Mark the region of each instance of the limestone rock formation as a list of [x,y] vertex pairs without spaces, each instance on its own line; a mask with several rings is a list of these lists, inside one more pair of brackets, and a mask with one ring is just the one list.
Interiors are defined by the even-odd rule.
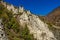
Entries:
[[[23,27],[25,27],[27,25],[28,28],[30,32],[31,35],[32,33],[35,39],[36,37],[36,40],[60,40],[58,37],[59,35],[58,34],[60,33],[56,33],[55,35],[55,32],[59,31],[57,29],[57,31],[54,29],[55,28],[55,24],[54,26],[50,24],[48,24],[41,20],[38,16],[33,14],[29,11],[25,10],[23,7],[19,7],[19,11],[18,8],[14,8],[14,6],[12,5],[7,5],[7,7],[5,6],[6,4],[4,2],[2,3],[7,9],[8,10],[13,12],[13,16],[17,19],[15,20],[18,20],[19,24]],[[53,31],[51,30],[55,30],[55,31]],[[15,14],[15,15],[14,16],[14,14]],[[52,27],[52,28],[51,29],[51,27]]]

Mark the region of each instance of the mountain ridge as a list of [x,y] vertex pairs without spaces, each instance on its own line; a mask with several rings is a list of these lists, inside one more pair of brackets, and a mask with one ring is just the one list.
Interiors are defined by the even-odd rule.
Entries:
[[[60,38],[59,38],[60,36],[59,37],[60,33],[59,30],[53,27],[50,23],[46,23],[47,21],[44,19],[44,17],[41,16],[40,19],[39,16],[33,14],[31,12],[24,9],[23,7],[19,7],[19,9],[16,9],[16,8],[15,9],[13,5],[6,5],[6,3],[2,2],[2,5],[4,5],[4,7],[3,8],[6,8],[5,10],[3,9],[4,11],[1,11],[5,13],[2,13],[2,18],[4,19],[2,21],[3,21],[3,24],[5,29],[5,32],[9,40],[60,40]],[[46,21],[44,22],[44,21]],[[56,26],[56,27],[58,27]],[[3,15],[4,15],[4,16]],[[49,21],[48,22],[49,22]],[[33,35],[32,35],[33,34]]]
[[60,6],[55,9],[50,13],[46,16],[46,19],[52,23],[57,26],[60,26],[60,20],[59,22],[60,16]]

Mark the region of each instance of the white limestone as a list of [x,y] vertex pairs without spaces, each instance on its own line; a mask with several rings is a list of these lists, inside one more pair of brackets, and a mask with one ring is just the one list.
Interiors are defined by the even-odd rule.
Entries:
[[7,9],[10,11],[13,11],[13,13],[15,9],[13,5],[7,5]]
[[30,10],[28,10],[27,13],[30,14],[31,14]]
[[24,11],[24,8],[23,7],[19,7],[19,12],[23,13],[22,12]]
[[[26,14],[23,14],[19,17],[21,18],[20,21],[23,25],[23,23],[27,24],[30,31],[30,33],[34,35],[34,38],[37,38],[37,40],[57,40],[54,36],[54,35],[49,29],[47,24],[43,22],[36,16],[31,14],[32,16],[27,17],[29,16],[25,13]],[[24,15],[24,16],[23,17],[23,15]],[[31,20],[28,20],[29,19]]]
[[7,38],[3,29],[3,25],[1,23],[2,23],[2,19],[0,19],[0,36],[0,40],[8,40],[8,38]]
[[[34,35],[34,39],[35,38],[38,40],[57,40],[54,36],[54,34],[49,30],[48,25],[39,19],[38,16],[31,14],[30,11],[27,11],[27,13],[25,12],[23,7],[19,7],[19,12],[23,13],[21,14],[23,15],[19,15],[21,16],[17,18],[21,21],[19,21],[21,25],[22,26],[26,24],[27,24],[28,27],[30,31],[30,33]],[[14,7],[13,6],[9,6],[8,4],[7,9],[10,10],[12,9],[13,11],[13,13],[17,13],[18,14],[16,11],[18,10],[15,11]]]

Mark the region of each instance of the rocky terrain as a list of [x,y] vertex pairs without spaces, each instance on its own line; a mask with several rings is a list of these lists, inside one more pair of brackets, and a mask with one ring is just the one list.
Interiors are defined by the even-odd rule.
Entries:
[[[6,39],[2,39],[3,40],[7,40],[7,39],[12,40],[60,40],[60,27],[56,25],[60,24],[58,23],[55,24],[56,21],[53,21],[56,19],[58,22],[59,20],[58,21],[59,17],[58,15],[60,11],[59,12],[60,9],[58,8],[52,12],[53,13],[46,15],[48,16],[41,17],[43,16],[39,16],[32,14],[29,10],[25,10],[24,7],[15,8],[13,5],[9,5],[4,2],[0,2],[0,19],[2,19],[2,21],[4,32],[3,34],[7,36],[4,36],[8,38]],[[58,16],[58,18],[54,18],[57,17]],[[58,13],[58,14],[57,15],[57,13]],[[50,18],[50,19],[49,20],[49,18]],[[0,21],[0,23],[1,23],[1,22]],[[1,25],[1,27],[2,27],[2,26]],[[3,38],[3,37],[2,36],[2,38]],[[0,39],[0,40],[1,40],[1,39]]]
[[7,36],[5,34],[4,27],[3,29],[2,19],[0,19],[0,40],[8,40]]
[[[51,30],[52,31],[57,39],[60,40],[59,36],[60,38],[60,6],[58,7],[51,12],[49,14],[44,17],[45,21],[50,24],[53,26],[50,28]],[[51,28],[52,28],[53,29],[51,29]]]
[[51,22],[53,24],[57,26],[60,26],[60,7],[58,7],[55,9],[46,16],[47,20]]

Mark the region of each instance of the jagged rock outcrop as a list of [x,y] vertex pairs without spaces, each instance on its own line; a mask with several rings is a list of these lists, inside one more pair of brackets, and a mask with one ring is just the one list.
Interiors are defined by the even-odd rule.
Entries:
[[[13,12],[13,14],[17,14],[13,17],[17,17],[16,18],[21,26],[24,27],[25,27],[26,24],[29,29],[30,33],[34,35],[34,39],[35,38],[38,40],[60,40],[56,38],[56,34],[58,36],[58,33],[55,34],[55,32],[58,32],[56,31],[52,31],[53,29],[50,30],[49,25],[41,20],[37,15],[31,14],[31,12],[29,11],[24,11],[26,10],[22,7],[19,8],[19,10],[14,8],[14,6],[10,5],[12,6],[8,5],[6,6],[8,7],[5,6],[8,10]],[[5,5],[7,4],[3,3],[1,4]],[[52,27],[51,25],[50,27]],[[54,27],[53,26],[53,28],[54,28]]]
[[33,34],[36,39],[37,37],[37,40],[57,40],[54,36],[54,34],[49,30],[48,25],[40,20],[38,16],[31,14],[28,13],[28,14],[24,12],[23,12],[21,16],[19,16],[20,23],[21,25],[26,24],[27,24],[30,31],[30,33],[32,33]]

